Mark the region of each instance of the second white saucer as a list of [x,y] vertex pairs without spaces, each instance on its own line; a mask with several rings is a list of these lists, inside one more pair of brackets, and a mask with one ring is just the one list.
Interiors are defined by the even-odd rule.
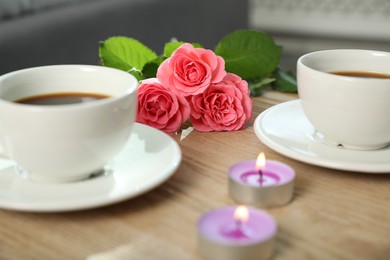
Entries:
[[300,100],[295,100],[282,103],[274,106],[261,113],[256,119],[254,125],[254,129],[257,136],[263,143],[272,149],[288,157],[311,164],[335,169],[369,173],[390,173],[390,147],[378,150],[368,151],[349,150],[342,147],[334,146],[324,142],[321,136],[317,136],[313,127],[307,119],[303,112]]

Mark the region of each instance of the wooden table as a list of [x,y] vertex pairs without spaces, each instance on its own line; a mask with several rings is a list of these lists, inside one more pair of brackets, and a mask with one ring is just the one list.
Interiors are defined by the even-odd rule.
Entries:
[[[183,160],[178,170],[167,182],[142,196],[117,204],[97,209],[64,213],[29,213],[0,210],[0,259],[87,259],[91,260],[110,259],[159,259],[168,260],[201,259],[197,250],[196,222],[201,215],[212,208],[236,204],[229,197],[227,191],[227,169],[233,164],[242,160],[255,159],[261,149],[266,152],[267,158],[286,162],[296,169],[297,175],[294,197],[293,201],[286,206],[266,210],[277,220],[279,229],[274,250],[273,259],[390,259],[390,175],[382,174],[375,175],[341,171],[313,166],[287,158],[269,149],[256,138],[251,123],[245,130],[234,132],[201,133],[193,131],[187,137],[180,141],[180,134],[173,136],[182,149]],[[262,111],[280,102],[297,98],[298,96],[269,92],[260,97],[254,98],[254,107],[253,120]]]

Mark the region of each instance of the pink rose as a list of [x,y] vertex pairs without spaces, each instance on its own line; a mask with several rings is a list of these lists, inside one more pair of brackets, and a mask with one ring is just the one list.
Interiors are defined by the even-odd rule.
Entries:
[[194,48],[191,44],[185,43],[173,52],[172,56],[164,61],[159,67],[157,73],[157,77],[161,84],[170,88],[175,92],[183,96],[195,95],[201,93],[212,83],[216,83],[222,80],[222,78],[226,75],[224,59],[216,55],[213,51],[200,48]]
[[156,78],[150,78],[142,81],[138,89],[138,107],[136,121],[156,128],[168,133],[176,132],[180,127],[182,123],[186,121],[189,117],[190,111],[188,102],[184,97],[177,95],[169,89],[160,84]]
[[247,82],[236,75],[228,72],[221,82],[212,84],[202,93],[191,97],[189,100],[191,111],[190,119],[195,129],[199,131],[225,131],[238,130],[244,128],[246,123],[250,121],[252,116],[252,105],[253,103],[250,97],[250,93]]

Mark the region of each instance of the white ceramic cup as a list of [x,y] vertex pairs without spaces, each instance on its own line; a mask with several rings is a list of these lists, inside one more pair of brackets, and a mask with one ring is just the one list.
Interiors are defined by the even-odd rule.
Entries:
[[297,60],[297,71],[298,93],[301,100],[304,112],[308,119],[317,131],[324,136],[325,141],[334,145],[342,145],[346,148],[364,150],[380,149],[390,144],[390,79],[376,78],[367,78],[335,75],[328,72],[343,71],[368,72],[375,72],[390,75],[390,53],[386,52],[367,50],[341,49],[337,50],[326,50],[305,54]]
[[[1,155],[17,162],[27,177],[32,180],[48,182],[65,182],[83,179],[97,172],[122,149],[129,137],[135,120],[136,108],[136,90],[139,82],[131,75],[122,71],[101,66],[79,65],[57,65],[32,68],[16,71],[0,76],[0,141]],[[38,105],[20,104],[12,101],[37,95],[68,92],[91,93],[102,94],[110,97],[85,103],[46,106]]]

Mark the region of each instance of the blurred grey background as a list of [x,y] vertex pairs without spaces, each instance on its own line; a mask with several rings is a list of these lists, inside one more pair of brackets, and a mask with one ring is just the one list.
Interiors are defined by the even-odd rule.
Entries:
[[224,35],[233,30],[247,27],[248,2],[239,0],[0,0],[0,74],[27,67],[52,64],[80,63],[85,64],[98,64],[98,44],[109,37],[121,35],[135,38],[147,45],[159,54],[163,53],[163,45],[173,37],[185,41],[196,41],[211,49]]
[[303,54],[314,51],[326,49],[336,49],[345,48],[364,49],[390,51],[390,0],[249,0],[249,27],[259,29],[267,32],[273,35],[275,41],[284,47],[283,56],[281,62],[281,66],[295,70],[297,58]]
[[164,44],[173,37],[183,41],[198,42],[212,50],[222,37],[233,30],[250,28],[264,31],[273,36],[277,44],[284,47],[281,67],[295,71],[295,64],[298,56],[311,51],[335,48],[354,48],[390,51],[390,0],[0,0],[0,74],[28,67],[55,64],[98,64],[98,43],[111,36],[122,35],[136,38],[160,54]]

